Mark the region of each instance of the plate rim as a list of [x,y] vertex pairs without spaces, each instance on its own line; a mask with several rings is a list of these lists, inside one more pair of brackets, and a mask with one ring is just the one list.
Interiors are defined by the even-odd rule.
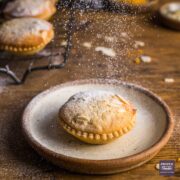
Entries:
[[[171,111],[168,106],[162,99],[152,92],[146,88],[143,87],[135,84],[114,79],[107,79],[98,78],[94,79],[86,79],[71,81],[63,83],[60,84],[50,88],[38,94],[29,102],[24,111],[22,117],[21,124],[22,132],[25,138],[28,142],[38,153],[40,152],[47,157],[52,157],[57,159],[60,160],[71,163],[79,163],[85,165],[89,164],[90,165],[98,165],[107,164],[113,167],[114,164],[122,165],[123,166],[127,164],[135,162],[140,161],[146,157],[149,157],[159,152],[167,143],[173,131],[174,127],[174,119]],[[88,159],[84,159],[73,157],[68,156],[58,153],[55,152],[45,147],[33,138],[32,134],[28,131],[28,125],[27,123],[28,117],[31,111],[31,107],[35,104],[42,98],[48,94],[55,91],[60,88],[76,85],[82,85],[85,84],[110,84],[118,86],[119,85],[123,85],[129,87],[127,88],[132,88],[141,92],[153,99],[153,100],[161,106],[166,114],[166,119],[167,123],[166,128],[163,134],[159,140],[154,144],[148,148],[138,153],[128,156],[120,158],[110,159],[96,160]]]
[[166,16],[163,12],[163,10],[167,7],[172,5],[173,4],[180,4],[180,2],[173,1],[175,2],[168,2],[159,7],[158,13],[160,18],[160,19],[164,25],[172,29],[176,30],[180,30],[180,22],[177,20],[173,19],[168,16]]

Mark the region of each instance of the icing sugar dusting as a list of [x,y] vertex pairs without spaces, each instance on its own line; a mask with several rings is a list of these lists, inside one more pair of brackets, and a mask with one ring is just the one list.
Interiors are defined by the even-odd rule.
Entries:
[[60,110],[61,118],[76,128],[85,131],[93,132],[94,131],[98,133],[102,132],[103,130],[104,129],[108,131],[111,129],[113,132],[113,130],[118,128],[120,123],[123,122],[121,117],[125,112],[127,112],[126,106],[123,103],[125,102],[121,97],[114,93],[100,90],[96,91],[95,90],[93,91],[87,91],[76,94],[70,98]]
[[[84,69],[88,69],[87,77],[89,77],[89,73],[91,78],[105,78],[120,79],[124,81],[128,81],[132,78],[134,82],[134,77],[137,71],[135,66],[133,60],[137,57],[136,53],[140,51],[134,47],[135,41],[138,41],[138,47],[142,49],[146,42],[141,42],[141,33],[138,33],[143,31],[143,27],[139,23],[139,19],[135,16],[130,17],[126,14],[122,15],[121,14],[105,13],[106,12],[100,13],[96,12],[86,13],[85,11],[81,11],[82,16],[84,16],[90,23],[87,29],[84,30],[85,33],[79,32],[75,35],[75,39],[74,43],[76,47],[80,49],[80,53],[75,54],[74,58],[76,58],[78,62],[73,66],[76,68],[76,72],[72,72],[72,77],[78,79],[81,72],[86,70]],[[85,49],[81,50],[79,47],[85,40],[92,43],[91,51]],[[83,18],[77,18],[79,22]],[[86,63],[84,63],[83,59],[86,59]],[[82,53],[82,59],[79,57]],[[145,19],[142,17],[142,21]]]
[[45,9],[49,9],[50,5],[51,2],[48,0],[14,0],[16,1],[9,2],[5,8],[4,13],[12,14],[13,16],[18,17],[31,16],[35,16],[43,12]]
[[83,103],[84,104],[88,103],[86,104],[88,104],[92,102],[98,101],[102,101],[107,100],[108,97],[111,97],[115,95],[114,93],[106,91],[99,91],[101,90],[97,91],[96,90],[92,91],[89,91],[81,92],[71,97],[70,99],[74,100],[75,102],[79,102],[79,101]]
[[32,18],[22,18],[20,19],[14,19],[6,22],[2,24],[2,25],[0,28],[0,42],[5,44],[9,42],[13,43],[14,42],[17,46],[17,43],[20,43],[25,40],[23,39],[25,38],[32,35],[37,36],[44,37],[44,34],[42,34],[43,31],[47,31],[51,29],[52,27],[52,25],[50,23],[43,20]]

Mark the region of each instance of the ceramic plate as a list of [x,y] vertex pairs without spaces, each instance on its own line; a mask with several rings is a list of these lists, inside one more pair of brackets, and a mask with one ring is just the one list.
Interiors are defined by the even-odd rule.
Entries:
[[[46,158],[53,163],[71,171],[84,173],[97,174],[105,174],[121,172],[137,167],[148,161],[158,153],[159,151],[168,141],[173,129],[173,120],[170,112],[166,104],[155,95],[149,91],[139,86],[134,85],[115,80],[92,79],[90,80],[82,80],[66,83],[52,88],[36,96],[28,105],[24,112],[22,120],[22,126],[25,137],[31,145],[38,153]],[[134,104],[137,110],[137,118],[135,126],[133,130],[116,140],[108,144],[102,145],[95,145],[85,144],[67,133],[58,125],[58,112],[60,107],[67,101],[69,97],[81,91],[91,90],[95,90],[95,89],[115,92]]]
[[[171,3],[167,3],[163,5],[159,8],[159,15],[160,19],[164,25],[165,25],[171,28],[176,30],[180,30],[180,19],[176,18],[178,19],[172,18],[169,14],[169,13],[174,14],[176,14],[174,13],[180,11],[180,2],[169,2]],[[177,17],[179,16],[178,14]]]

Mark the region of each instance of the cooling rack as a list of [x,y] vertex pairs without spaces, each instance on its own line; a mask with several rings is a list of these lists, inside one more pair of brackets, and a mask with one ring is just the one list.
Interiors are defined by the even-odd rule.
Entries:
[[[66,36],[66,40],[67,44],[68,45],[64,46],[64,53],[62,54],[63,58],[63,61],[58,64],[53,64],[52,61],[55,55],[56,56],[59,54],[53,54],[53,53],[55,46],[53,42],[52,41],[51,46],[50,48],[51,52],[49,56],[48,55],[49,61],[49,63],[45,65],[42,65],[34,66],[34,62],[38,59],[43,58],[43,57],[36,55],[31,58],[32,60],[29,64],[27,70],[26,68],[22,76],[23,77],[18,77],[18,76],[15,71],[12,70],[9,66],[10,65],[6,65],[3,67],[2,68],[0,64],[0,74],[2,74],[9,77],[12,81],[11,82],[15,84],[23,84],[26,80],[30,73],[37,71],[41,71],[43,70],[47,71],[55,69],[62,69],[66,64],[68,60],[70,53],[72,45],[72,37],[74,32],[79,30],[87,26],[88,24],[88,22],[83,23],[85,24],[76,25],[75,20],[75,8],[77,8],[77,2],[73,0],[70,1],[62,3],[62,1],[58,3],[57,4],[58,11],[61,11],[63,8],[68,7],[69,12],[68,15],[68,20],[66,28],[66,33],[65,31]],[[2,18],[2,10],[8,0],[1,0],[0,3],[0,15]],[[28,57],[24,57],[24,59],[30,58]]]

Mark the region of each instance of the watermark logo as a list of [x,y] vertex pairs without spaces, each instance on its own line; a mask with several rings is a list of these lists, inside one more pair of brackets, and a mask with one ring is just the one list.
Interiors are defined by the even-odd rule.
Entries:
[[173,176],[175,172],[175,161],[173,160],[161,160],[159,164],[159,172],[161,176]]

